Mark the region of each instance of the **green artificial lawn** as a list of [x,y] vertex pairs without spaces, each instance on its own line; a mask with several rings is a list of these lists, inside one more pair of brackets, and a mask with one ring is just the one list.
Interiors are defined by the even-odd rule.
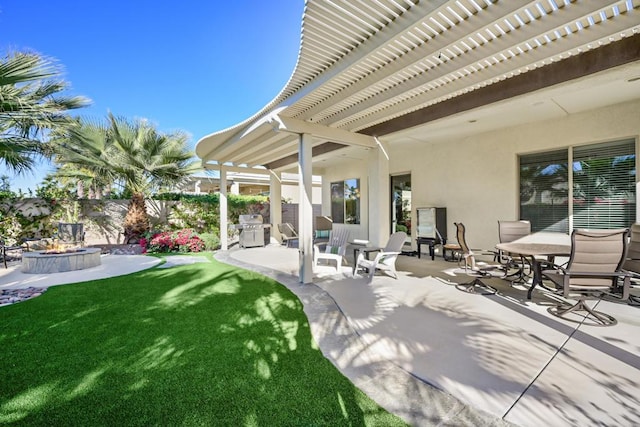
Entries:
[[405,425],[400,419],[382,409],[352,384],[322,355],[312,337],[300,301],[284,286],[262,276],[213,261],[162,269],[156,268],[125,276],[51,288],[41,296],[28,301],[0,308],[0,424],[69,426],[74,425],[194,425],[273,426]]

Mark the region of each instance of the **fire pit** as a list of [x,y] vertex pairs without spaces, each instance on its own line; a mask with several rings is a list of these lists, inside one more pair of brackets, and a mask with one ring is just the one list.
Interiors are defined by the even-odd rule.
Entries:
[[101,265],[101,252],[100,248],[84,248],[80,249],[75,249],[26,252],[22,254],[22,273],[43,274],[72,271],[85,269]]

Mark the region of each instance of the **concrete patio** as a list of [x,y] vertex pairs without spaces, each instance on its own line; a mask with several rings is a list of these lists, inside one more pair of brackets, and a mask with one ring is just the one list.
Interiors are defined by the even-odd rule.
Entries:
[[597,308],[615,316],[619,323],[612,327],[600,327],[566,321],[550,315],[546,309],[555,304],[555,297],[544,291],[535,291],[531,301],[526,300],[526,286],[512,286],[498,278],[489,281],[500,290],[498,294],[489,296],[461,292],[454,284],[469,281],[456,264],[444,260],[403,256],[398,259],[399,280],[377,275],[369,285],[364,277],[354,277],[348,264],[338,274],[334,268],[322,266],[316,271],[313,285],[300,285],[297,280],[298,250],[291,248],[271,246],[219,252],[216,256],[219,260],[257,271],[281,282],[301,298],[315,337],[323,353],[359,387],[386,408],[415,425],[498,425],[511,423],[523,426],[554,425],[640,425],[640,310],[623,302],[599,301]]

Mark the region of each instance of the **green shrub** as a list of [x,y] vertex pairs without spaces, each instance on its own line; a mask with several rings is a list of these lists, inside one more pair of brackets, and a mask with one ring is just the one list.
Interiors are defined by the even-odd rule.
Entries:
[[205,242],[205,249],[208,251],[212,251],[218,249],[220,246],[220,240],[218,235],[211,233],[204,233],[199,235],[200,239]]

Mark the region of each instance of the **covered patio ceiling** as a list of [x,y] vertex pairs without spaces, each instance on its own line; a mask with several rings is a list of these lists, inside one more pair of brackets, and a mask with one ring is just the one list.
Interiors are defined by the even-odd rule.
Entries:
[[254,116],[237,125],[201,138],[195,151],[204,163],[263,167],[279,171],[293,170],[298,157],[298,133],[313,134],[313,168],[362,158],[375,143],[374,136],[389,143],[423,143],[551,118],[640,98],[640,0],[573,1],[569,0],[436,0],[427,2],[414,0],[307,0],[302,22],[302,42],[296,67],[288,83],[278,96]]

